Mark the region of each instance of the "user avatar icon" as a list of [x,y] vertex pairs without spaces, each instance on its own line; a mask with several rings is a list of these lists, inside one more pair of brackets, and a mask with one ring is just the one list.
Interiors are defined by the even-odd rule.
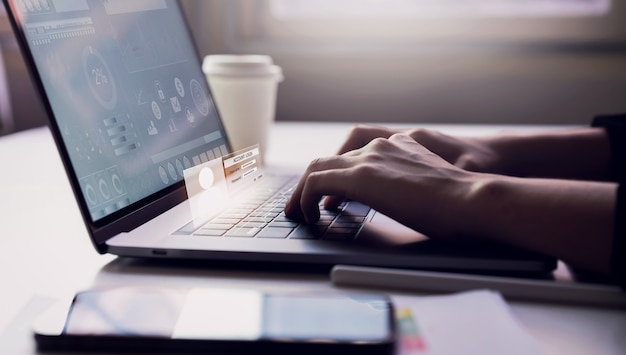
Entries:
[[187,120],[192,127],[195,127],[197,122],[196,123],[196,118],[195,116],[189,107],[186,107],[185,110]]

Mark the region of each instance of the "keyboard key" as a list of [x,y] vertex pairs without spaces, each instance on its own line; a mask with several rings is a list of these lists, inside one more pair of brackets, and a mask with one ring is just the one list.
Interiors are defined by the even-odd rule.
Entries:
[[274,218],[278,216],[279,214],[280,213],[266,212],[254,212],[249,215],[252,217],[261,217]]
[[231,224],[224,224],[214,223],[210,223],[204,226],[201,228],[206,229],[223,230],[227,230],[232,228],[235,225]]
[[273,208],[269,207],[265,208],[266,207],[262,207],[258,209],[254,212],[263,213],[269,213],[273,215],[275,214],[277,217],[282,211],[283,213],[283,208]]
[[308,225],[301,225],[295,229],[288,239],[320,239],[326,229],[321,227]]
[[269,227],[280,228],[293,228],[297,227],[300,223],[295,221],[275,221],[271,223],[270,222]]
[[268,223],[254,222],[243,221],[237,225],[236,228],[260,228],[258,229],[265,227],[267,224]]
[[326,228],[330,226],[332,222],[332,219],[327,220],[321,219],[315,223],[315,226],[320,227],[325,229]]
[[219,218],[228,219],[233,219],[240,220],[244,218],[249,214],[246,213],[224,213],[220,215]]
[[229,210],[223,212],[223,214],[244,214],[246,215],[250,213],[254,210],[254,207],[245,207],[239,206],[234,208],[228,209]]
[[356,235],[359,229],[357,228],[344,228],[333,227],[329,228],[327,233],[329,234],[333,234],[352,235]]
[[362,223],[365,221],[365,217],[352,216],[346,215],[339,215],[335,221],[335,222],[346,223]]
[[293,228],[268,227],[267,227],[257,234],[256,238],[278,238],[283,239],[288,237],[291,232],[292,232]]
[[338,219],[333,223],[331,228],[347,228],[358,229],[361,227],[362,223],[354,222],[347,222],[340,219]]
[[247,213],[249,213],[255,210],[260,205],[257,203],[250,203],[249,201],[245,201],[247,202],[241,204],[240,207],[246,209],[244,210],[250,211]]
[[327,210],[322,208],[321,207],[319,211],[320,212],[320,216],[336,216],[341,212],[338,210]]
[[297,220],[295,220],[286,216],[283,211],[282,213],[277,216],[274,220],[274,221],[279,222],[297,222]]
[[240,219],[234,219],[217,217],[209,222],[211,224],[227,224],[234,225],[240,222],[242,220]]
[[349,201],[343,210],[343,213],[348,215],[366,217],[370,210],[370,207],[354,201]]
[[227,230],[219,229],[210,229],[204,228],[194,233],[194,235],[205,236],[223,236],[226,231]]
[[228,231],[225,235],[228,237],[246,237],[251,238],[255,236],[260,230],[260,228],[235,228]]
[[268,223],[272,221],[274,219],[267,217],[247,217],[243,219],[242,222],[253,222],[264,223]]

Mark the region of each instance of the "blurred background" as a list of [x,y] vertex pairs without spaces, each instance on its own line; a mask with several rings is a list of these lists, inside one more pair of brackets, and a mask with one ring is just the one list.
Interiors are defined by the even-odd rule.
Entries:
[[[611,0],[182,0],[200,54],[268,54],[282,67],[286,78],[279,88],[276,120],[291,121],[313,121],[425,123],[540,124],[587,124],[595,114],[626,112],[626,1]],[[0,9],[0,135],[45,124],[45,114],[31,84],[5,14]]]

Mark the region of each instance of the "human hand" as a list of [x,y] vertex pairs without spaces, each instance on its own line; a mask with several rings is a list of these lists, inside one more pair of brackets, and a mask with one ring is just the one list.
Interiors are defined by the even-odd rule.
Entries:
[[394,134],[403,133],[409,136],[429,150],[457,167],[471,171],[490,173],[505,173],[503,157],[496,147],[495,140],[488,137],[460,137],[447,135],[436,131],[424,129],[395,129],[377,126],[365,125],[357,125],[351,131],[346,140],[339,150],[338,154],[343,154],[350,151],[361,148],[376,138],[388,138]]
[[462,220],[467,214],[462,212],[465,197],[470,189],[473,174],[453,165],[424,147],[407,134],[394,134],[387,138],[375,138],[360,148],[335,156],[317,159],[310,164],[286,206],[285,213],[291,217],[303,218],[309,223],[315,223],[319,218],[319,201],[326,195],[325,208],[334,209],[345,199],[355,200],[365,204],[409,227],[431,236],[444,236],[453,235],[461,229]]

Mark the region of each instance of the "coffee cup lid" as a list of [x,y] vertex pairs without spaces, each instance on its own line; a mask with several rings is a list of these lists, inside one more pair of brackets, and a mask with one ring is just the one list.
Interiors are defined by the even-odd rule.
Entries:
[[271,57],[264,55],[209,55],[204,58],[203,65],[203,70],[205,74],[211,75],[235,77],[265,77],[270,76],[277,77],[279,81],[282,80],[282,70],[279,66],[274,65]]

